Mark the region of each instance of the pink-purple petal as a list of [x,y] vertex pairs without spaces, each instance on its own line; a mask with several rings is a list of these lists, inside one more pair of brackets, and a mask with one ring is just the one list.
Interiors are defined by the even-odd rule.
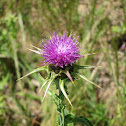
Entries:
[[50,64],[61,67],[65,66],[63,65],[68,66],[69,64],[71,65],[75,62],[81,57],[79,53],[80,53],[80,47],[78,47],[79,41],[78,43],[78,39],[74,39],[75,35],[72,35],[72,31],[68,37],[68,33],[65,31],[64,31],[62,36],[59,34],[55,34],[57,33],[53,32],[53,35],[51,35],[50,39],[46,39],[46,44],[43,43],[43,42],[42,40],[43,47],[44,48],[43,51],[42,55],[45,59],[45,63]]

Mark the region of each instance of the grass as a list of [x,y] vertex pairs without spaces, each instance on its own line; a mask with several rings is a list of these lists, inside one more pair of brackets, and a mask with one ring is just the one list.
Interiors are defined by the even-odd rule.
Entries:
[[[32,44],[36,46],[41,46],[41,39],[47,37],[52,30],[61,32],[65,29],[70,33],[71,31],[79,37],[80,44],[82,48],[81,50],[83,54],[98,52],[98,54],[81,58],[78,63],[82,65],[90,65],[103,66],[102,68],[86,69],[80,72],[89,79],[97,83],[104,88],[104,92],[89,83],[80,79],[75,80],[75,87],[70,84],[68,85],[69,97],[74,107],[71,107],[66,100],[67,108],[76,115],[86,117],[96,126],[125,126],[126,124],[126,74],[126,49],[121,52],[121,47],[125,42],[125,37],[121,41],[121,36],[125,36],[126,32],[126,5],[125,0],[118,1],[116,4],[113,0],[101,3],[97,0],[88,1],[83,4],[77,0],[68,0],[36,1],[36,2],[28,0],[27,1],[23,0],[18,1],[14,0],[10,2],[3,0],[0,3],[0,77],[0,125],[11,126],[15,126],[19,125],[24,126],[35,126],[42,125],[40,126],[50,125],[54,126],[58,124],[57,121],[56,107],[50,97],[46,97],[43,103],[41,103],[44,93],[43,89],[38,95],[38,92],[41,86],[37,73],[20,81],[15,81],[19,78],[38,66],[43,58],[26,50]],[[111,12],[113,12],[113,7],[121,11],[123,18],[116,18],[117,22],[113,23],[116,19],[111,18]],[[86,15],[82,15],[85,13],[78,13],[78,8],[85,5],[88,9]],[[110,11],[106,6],[110,4],[112,3]],[[118,17],[118,12],[113,13]],[[122,9],[118,6],[122,6]],[[54,88],[52,84],[52,89]]]

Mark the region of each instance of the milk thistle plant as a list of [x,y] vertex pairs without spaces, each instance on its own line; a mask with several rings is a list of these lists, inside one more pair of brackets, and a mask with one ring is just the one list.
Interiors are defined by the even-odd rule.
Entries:
[[[99,87],[99,86],[89,80],[84,76],[79,73],[78,70],[81,69],[89,68],[93,68],[95,66],[80,66],[75,63],[79,60],[79,58],[83,57],[84,56],[80,54],[80,49],[78,39],[79,38],[75,39],[75,35],[72,35],[72,32],[68,37],[68,33],[65,31],[64,30],[63,35],[57,34],[54,31],[52,35],[51,33],[51,37],[44,40],[42,40],[42,49],[38,48],[39,47],[31,46],[35,49],[28,49],[31,51],[36,53],[40,55],[46,59],[42,62],[42,66],[34,70],[21,78],[20,79],[37,72],[38,73],[41,71],[45,71],[46,73],[46,77],[44,77],[40,74],[38,74],[43,84],[41,88],[44,88],[45,92],[44,96],[42,100],[43,101],[44,100],[47,93],[52,97],[54,101],[57,106],[57,111],[59,114],[58,122],[59,126],[66,126],[69,124],[73,125],[73,123],[82,123],[88,126],[92,126],[91,122],[85,118],[83,117],[77,117],[74,115],[67,112],[64,100],[65,97],[72,107],[72,104],[68,96],[67,86],[70,81],[74,86],[74,81],[76,77],[80,77],[89,82]],[[58,94],[51,90],[49,90],[49,88],[51,84],[55,85],[56,89],[60,90]],[[90,54],[89,54],[87,55],[92,55]]]

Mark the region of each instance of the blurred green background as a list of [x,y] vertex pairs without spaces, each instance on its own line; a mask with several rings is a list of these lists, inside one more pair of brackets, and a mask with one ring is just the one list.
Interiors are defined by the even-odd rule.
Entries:
[[[71,107],[66,99],[67,108],[68,110],[78,116],[83,116],[91,121],[96,126],[126,126],[126,1],[124,0],[31,0],[0,0],[0,126],[58,126],[56,107],[51,98],[47,96],[43,103],[41,103],[44,93],[43,89],[39,94],[38,92],[42,84],[40,82],[37,74],[27,77],[20,81],[16,81],[17,79],[31,71],[39,65],[43,59],[42,57],[29,51],[27,48],[30,48],[30,44],[41,48],[41,39],[47,38],[53,30],[61,33],[67,29],[68,33],[72,32],[76,35],[76,39],[79,35],[79,41],[82,48],[81,51],[83,55],[88,53],[101,52],[97,54],[79,59],[79,64],[84,65],[90,65],[103,66],[100,68],[90,69],[81,71],[88,79],[100,85],[104,90],[99,89],[91,84],[79,79],[75,81],[75,87],[68,83],[69,97],[74,107]],[[50,88],[55,91],[53,84]],[[76,126],[82,126],[80,125],[76,124]]]

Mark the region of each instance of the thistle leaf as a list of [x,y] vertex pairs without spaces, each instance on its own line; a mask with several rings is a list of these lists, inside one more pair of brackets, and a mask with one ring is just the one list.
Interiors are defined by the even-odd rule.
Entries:
[[76,123],[80,123],[85,125],[86,126],[93,126],[93,124],[87,119],[83,117],[77,117],[71,114],[69,114],[65,116],[65,124]]
[[60,80],[60,88],[66,99],[67,99],[71,106],[72,106],[71,102],[70,101],[64,88],[64,81],[62,80]]
[[103,88],[91,81],[86,78],[85,76],[78,74],[81,78],[94,85],[99,88],[103,89]]

